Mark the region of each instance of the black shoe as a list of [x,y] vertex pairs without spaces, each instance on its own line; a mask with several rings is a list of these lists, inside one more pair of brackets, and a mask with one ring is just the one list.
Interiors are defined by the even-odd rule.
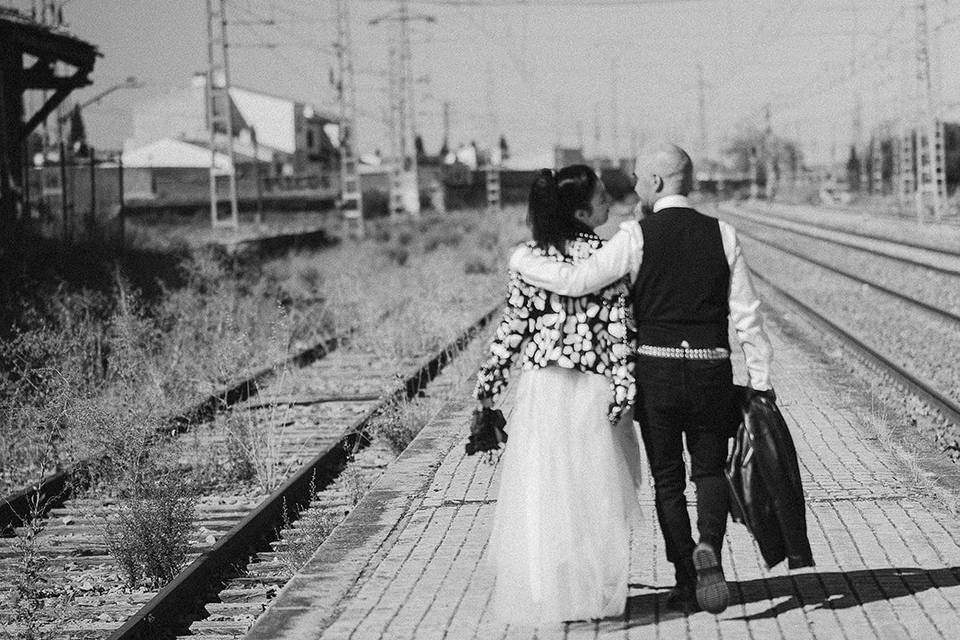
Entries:
[[668,610],[684,613],[693,613],[700,610],[696,597],[695,588],[692,584],[679,584],[673,587],[667,595],[666,606]]
[[700,542],[693,552],[692,557],[697,576],[695,593],[697,602],[703,610],[715,614],[720,613],[726,609],[729,603],[729,590],[715,549],[708,543]]

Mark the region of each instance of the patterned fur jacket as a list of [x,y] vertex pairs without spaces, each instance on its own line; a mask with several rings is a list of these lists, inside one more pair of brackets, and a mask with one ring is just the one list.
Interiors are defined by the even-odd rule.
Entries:
[[[629,286],[627,277],[595,293],[576,298],[558,295],[530,285],[515,272],[510,272],[507,303],[502,318],[490,347],[491,354],[480,369],[474,395],[477,399],[495,397],[506,386],[510,369],[522,353],[521,367],[525,371],[552,365],[605,375],[610,381],[612,391],[609,418],[615,424],[634,399],[635,330],[627,297]],[[575,263],[588,257],[603,244],[598,236],[581,234],[567,242],[565,255],[552,246],[544,252],[531,241],[527,245],[540,255],[545,255],[560,261]]]

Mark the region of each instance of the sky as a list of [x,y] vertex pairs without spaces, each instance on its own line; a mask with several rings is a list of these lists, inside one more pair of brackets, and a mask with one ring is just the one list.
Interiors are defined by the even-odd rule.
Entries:
[[[429,153],[441,146],[444,102],[450,105],[450,144],[476,141],[482,146],[503,133],[515,155],[536,155],[557,145],[585,147],[589,153],[626,155],[654,140],[669,139],[694,150],[701,147],[704,125],[707,151],[715,154],[740,127],[763,126],[766,104],[774,132],[797,140],[812,162],[842,158],[855,135],[855,112],[860,112],[860,140],[877,124],[910,110],[916,25],[912,0],[410,0],[410,13],[434,18],[411,23],[418,129]],[[145,84],[141,90],[118,90],[83,111],[89,135],[99,148],[119,148],[130,131],[130,113],[137,103],[189,83],[191,75],[206,67],[206,21],[204,0],[67,0],[63,10],[70,32],[97,45],[103,55],[93,72],[94,85],[74,95],[80,102],[132,75]],[[335,109],[337,100],[328,75],[336,65],[332,45],[336,39],[335,0],[227,0],[233,83]],[[372,19],[396,11],[398,0],[350,0],[359,108],[358,136],[361,153],[388,148],[386,73],[390,25],[370,25]],[[960,81],[946,73],[960,62],[960,8],[945,0],[928,0],[934,85],[940,104],[955,110],[960,99]],[[0,5],[27,10],[38,0],[0,0]]]

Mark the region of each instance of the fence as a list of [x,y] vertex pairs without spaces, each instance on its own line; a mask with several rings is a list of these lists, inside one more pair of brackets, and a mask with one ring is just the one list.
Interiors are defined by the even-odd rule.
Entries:
[[70,243],[107,243],[122,242],[124,221],[123,165],[114,157],[92,151],[87,155],[68,155],[63,163],[46,164],[29,168],[25,200],[27,215],[26,225],[37,235]]

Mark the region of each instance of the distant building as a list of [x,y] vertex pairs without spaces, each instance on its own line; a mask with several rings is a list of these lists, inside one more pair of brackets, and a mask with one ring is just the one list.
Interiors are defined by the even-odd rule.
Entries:
[[[295,100],[241,87],[232,87],[230,91],[234,139],[250,147],[254,130],[259,147],[270,155],[269,176],[301,176],[332,171],[337,167],[338,120],[335,116]],[[139,105],[133,111],[133,134],[124,144],[125,151],[133,151],[160,140],[169,139],[178,140],[205,147],[209,145],[206,106],[206,75],[196,74],[190,87],[175,90]],[[226,132],[223,132],[223,144],[217,144],[218,150],[225,149]]]
[[[201,201],[208,197],[211,153],[207,145],[202,145],[172,138],[163,138],[134,149],[128,149],[122,153],[125,198],[132,201],[155,200],[167,202],[190,202]],[[235,153],[238,193],[242,198],[256,195],[252,150],[235,149]],[[214,159],[216,169],[225,175],[231,165],[227,154],[216,152]],[[272,160],[272,153],[260,150],[260,165],[261,175],[265,175]]]

